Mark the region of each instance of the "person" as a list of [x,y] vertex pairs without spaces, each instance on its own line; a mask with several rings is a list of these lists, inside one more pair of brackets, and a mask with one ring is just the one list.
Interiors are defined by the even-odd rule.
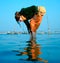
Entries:
[[27,8],[23,8],[18,12],[15,13],[15,18],[18,24],[20,23],[18,22],[24,22],[27,27],[27,29],[30,35],[30,40],[36,40],[36,32],[38,28],[41,23],[42,19],[46,12],[46,11],[45,7],[41,6],[33,6],[35,5],[28,7]]

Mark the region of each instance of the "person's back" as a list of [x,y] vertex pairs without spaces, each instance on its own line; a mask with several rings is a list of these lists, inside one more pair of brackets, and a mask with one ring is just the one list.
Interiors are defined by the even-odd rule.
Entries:
[[38,13],[38,11],[37,6],[29,6],[31,7],[23,8],[22,8],[20,12],[19,11],[20,15],[24,15],[22,16],[26,17],[27,20],[32,18],[34,15]]

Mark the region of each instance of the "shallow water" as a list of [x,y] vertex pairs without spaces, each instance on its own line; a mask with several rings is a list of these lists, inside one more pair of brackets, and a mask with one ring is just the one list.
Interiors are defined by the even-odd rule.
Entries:
[[10,35],[4,34],[0,34],[0,63],[60,63],[60,34],[50,34],[52,35],[42,34],[44,35],[37,34],[37,38],[36,42],[32,43],[29,41],[28,42],[29,38],[29,35],[27,34],[12,34],[14,35],[8,34]]

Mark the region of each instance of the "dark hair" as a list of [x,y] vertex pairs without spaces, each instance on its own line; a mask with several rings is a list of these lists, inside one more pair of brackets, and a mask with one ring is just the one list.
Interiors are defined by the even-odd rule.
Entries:
[[18,23],[20,16],[19,12],[16,12],[15,14],[15,18]]

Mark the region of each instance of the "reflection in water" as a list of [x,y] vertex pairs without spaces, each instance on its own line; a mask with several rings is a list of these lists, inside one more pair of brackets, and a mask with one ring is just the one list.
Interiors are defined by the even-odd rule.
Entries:
[[40,49],[40,45],[36,43],[38,42],[32,40],[27,42],[28,43],[26,48],[24,48],[24,52],[20,52],[20,50],[16,51],[20,53],[15,55],[20,56],[27,55],[29,57],[27,59],[23,59],[29,61],[39,61],[44,63],[48,63],[48,61],[46,60],[41,59],[43,58],[39,58],[40,53],[41,55]]

